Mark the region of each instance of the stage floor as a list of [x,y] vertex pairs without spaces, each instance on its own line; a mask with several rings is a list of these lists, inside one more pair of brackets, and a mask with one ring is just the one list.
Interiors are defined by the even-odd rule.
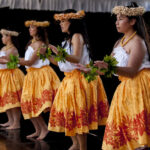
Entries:
[[[65,137],[64,134],[60,133],[49,132],[49,133],[45,139],[43,140],[27,139],[25,138],[26,134],[21,130],[5,130],[1,128],[0,129],[0,150],[68,150],[68,149],[71,145],[71,141],[69,137]],[[103,137],[100,137],[94,133],[90,133],[89,135],[88,133],[88,150],[101,150],[102,138]]]

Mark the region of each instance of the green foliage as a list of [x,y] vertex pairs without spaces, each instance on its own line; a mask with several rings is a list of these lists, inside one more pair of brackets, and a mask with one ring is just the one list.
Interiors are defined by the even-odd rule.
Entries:
[[108,68],[106,69],[107,68],[103,68],[99,70],[98,67],[94,66],[92,61],[91,60],[89,65],[88,68],[90,68],[90,71],[86,73],[83,73],[85,78],[88,82],[90,82],[96,79],[96,77],[98,74],[97,72],[99,71],[104,73],[104,76],[108,78],[112,77],[113,74],[116,73],[116,66],[118,62],[117,61],[114,57],[106,55],[103,60],[104,62],[108,64]]
[[10,54],[9,58],[10,60],[7,64],[7,68],[10,69],[14,69],[18,67],[19,60],[18,56],[13,56],[15,55]]
[[66,60],[66,58],[68,54],[66,51],[66,50],[59,46],[57,46],[58,53],[59,54],[54,57],[55,61],[60,62],[58,61],[62,62],[65,62]]
[[[43,60],[44,62],[46,58],[47,60],[52,54],[52,53],[51,49],[44,45],[45,46],[43,46],[38,49],[37,56],[39,56],[39,58]],[[46,50],[45,54],[41,54],[40,52],[41,48],[45,48]]]
[[117,61],[114,57],[106,55],[103,60],[105,62],[108,64],[108,68],[106,69],[104,68],[100,69],[100,72],[103,72],[105,77],[110,78],[111,78],[114,73],[116,73],[116,66],[118,62]]
[[83,74],[85,78],[88,82],[88,83],[96,79],[97,74],[98,76],[97,70],[98,72],[98,68],[93,65],[93,61],[90,61],[90,63],[88,67],[89,69],[90,67],[90,72],[84,73]]

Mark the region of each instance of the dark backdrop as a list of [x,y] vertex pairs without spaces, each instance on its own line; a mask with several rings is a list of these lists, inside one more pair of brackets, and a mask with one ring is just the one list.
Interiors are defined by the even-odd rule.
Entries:
[[[54,11],[42,11],[20,10],[11,10],[7,8],[2,8],[4,9],[0,9],[0,17],[1,21],[0,24],[0,29],[3,28],[10,28],[10,30],[15,30],[19,32],[20,32],[19,39],[20,46],[19,53],[21,57],[23,57],[25,52],[25,49],[26,45],[30,38],[28,31],[28,30],[29,29],[24,26],[24,22],[27,20],[36,20],[41,21],[46,20],[50,21],[50,25],[47,29],[50,43],[56,45],[60,44],[64,37],[60,29],[59,24],[54,21],[53,17]],[[93,52],[94,60],[98,60],[103,59],[104,56],[111,53],[113,45],[120,35],[117,32],[115,28],[115,18],[113,15],[112,17],[110,13],[86,13],[86,20],[89,37]],[[112,94],[113,94],[116,81],[114,83],[114,78],[112,79],[106,79],[102,77],[104,84],[105,88],[106,88],[109,101],[111,101]],[[51,64],[52,66],[55,70],[60,78],[61,80],[63,77],[63,73],[59,71],[59,69],[58,68]],[[0,39],[0,48],[3,46]],[[26,73],[24,67],[20,68]]]
[[[1,9],[0,10],[0,29],[10,27],[10,29],[12,29],[20,32],[19,38],[20,46],[19,52],[22,57],[24,56],[25,51],[25,47],[30,38],[28,32],[28,28],[24,27],[24,22],[27,20],[36,20],[40,21],[47,20],[51,23],[50,27],[48,27],[48,31],[49,39],[50,43],[56,45],[60,44],[63,38],[63,36],[60,29],[58,24],[53,20],[53,14],[57,12],[51,11],[42,11],[20,10],[10,10],[7,8],[3,8]],[[120,36],[117,32],[115,28],[115,16],[113,16],[109,13],[86,13],[86,18],[87,26],[91,44],[92,46],[94,56],[94,60],[98,60],[103,59],[104,56],[111,53],[113,46],[115,42],[119,37]],[[114,92],[119,82],[117,78],[118,77],[112,77],[111,79],[107,79],[103,77],[102,78],[103,82],[108,98],[110,104]],[[23,133],[27,134],[31,133],[31,130],[33,130],[32,126],[29,120],[25,121],[24,121],[22,117],[22,127],[25,132]],[[63,73],[59,71],[59,69],[53,65],[51,65],[54,69],[60,78],[61,80],[63,77]],[[4,112],[3,114],[0,114],[0,123],[7,121],[7,118]],[[150,17],[150,13],[146,13],[144,16],[146,23],[150,25],[150,21],[148,20]],[[50,114],[45,114],[46,122]],[[26,73],[24,67],[20,68]],[[3,46],[1,42],[0,43],[0,47],[2,47]],[[31,127],[29,131],[29,128],[26,127]]]

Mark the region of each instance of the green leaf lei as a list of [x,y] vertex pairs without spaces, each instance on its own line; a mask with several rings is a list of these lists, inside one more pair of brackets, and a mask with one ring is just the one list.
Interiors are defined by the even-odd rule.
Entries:
[[93,61],[90,61],[90,64],[86,67],[91,69],[91,71],[90,72],[84,73],[83,71],[83,74],[85,78],[88,82],[88,83],[96,79],[97,74],[98,76],[97,70],[98,72],[98,67],[96,67],[93,65]]
[[11,54],[10,54],[9,58],[10,60],[11,61],[7,62],[7,68],[10,69],[14,69],[18,67],[19,61],[19,56],[15,56]]
[[66,61],[66,58],[68,54],[66,51],[67,50],[59,46],[57,46],[58,54],[54,57],[55,61],[59,62],[57,61],[64,62]]
[[[47,60],[52,54],[52,52],[50,48],[45,45],[44,45],[38,49],[37,56],[39,56],[41,60],[42,59],[44,62],[46,58]],[[45,54],[41,54],[40,51],[41,48],[46,48],[46,50]]]
[[116,73],[116,69],[117,67],[116,66],[118,63],[116,59],[114,57],[106,55],[103,60],[104,62],[108,64],[108,68],[106,69],[104,68],[100,69],[100,72],[103,72],[105,77],[109,78],[113,77],[111,76]]
[[108,64],[108,68],[106,69],[107,68],[103,68],[99,70],[98,67],[94,66],[93,62],[91,60],[89,65],[88,68],[90,68],[91,71],[86,73],[83,73],[85,78],[88,82],[90,82],[96,79],[96,77],[98,74],[97,72],[99,71],[104,73],[104,76],[108,78],[112,77],[113,74],[116,73],[116,66],[118,62],[117,61],[114,57],[106,55],[103,60],[105,62]]

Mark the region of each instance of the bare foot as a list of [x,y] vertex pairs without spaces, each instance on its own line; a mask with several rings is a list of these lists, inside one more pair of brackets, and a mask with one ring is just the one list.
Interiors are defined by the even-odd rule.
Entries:
[[74,144],[67,150],[80,150],[80,148],[78,144]]
[[41,132],[38,138],[36,139],[39,140],[43,140],[47,135],[49,131],[47,130],[41,130]]
[[20,128],[20,124],[15,124],[13,125],[12,125],[6,128],[8,130],[10,130],[13,129],[11,130],[18,129]]
[[146,150],[150,149],[146,146],[141,147],[134,149],[136,150]]
[[5,127],[7,127],[11,125],[13,123],[9,122],[7,122],[3,124],[0,124],[0,126]]
[[38,132],[36,132],[30,135],[26,136],[26,138],[32,138],[37,137],[41,134]]

